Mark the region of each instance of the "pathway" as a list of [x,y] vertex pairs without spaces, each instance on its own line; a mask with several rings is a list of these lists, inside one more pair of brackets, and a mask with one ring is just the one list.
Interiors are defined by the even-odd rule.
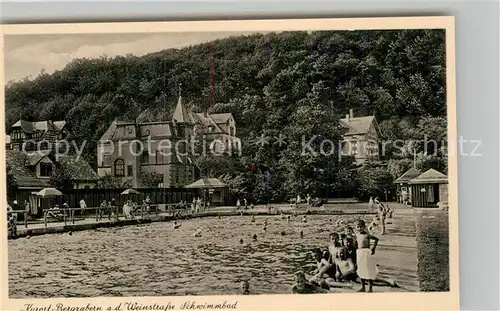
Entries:
[[[416,239],[415,220],[415,214],[413,210],[400,204],[390,203],[391,207],[396,209],[391,224],[386,225],[386,235],[380,235],[380,228],[375,229],[374,235],[380,239],[375,255],[379,266],[380,275],[394,280],[406,291],[420,291],[419,286],[417,272],[417,260],[418,252]],[[385,287],[375,287],[374,292],[398,291],[402,289]]]

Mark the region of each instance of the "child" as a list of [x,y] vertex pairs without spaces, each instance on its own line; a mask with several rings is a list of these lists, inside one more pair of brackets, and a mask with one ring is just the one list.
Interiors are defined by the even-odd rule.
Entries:
[[386,208],[382,203],[378,204],[378,214],[380,222],[381,228],[381,234],[384,235],[385,235],[386,227],[385,229],[386,215]]
[[336,256],[337,254],[337,250],[342,246],[340,243],[339,238],[339,234],[335,232],[334,232],[330,234],[331,244],[328,249],[329,249],[330,254],[330,258],[329,262],[333,264]]
[[340,243],[342,247],[345,247],[345,240],[347,237],[348,236],[344,233],[343,233],[341,234],[340,235]]
[[[358,220],[357,225],[357,238],[358,248],[356,253],[357,261],[357,273],[361,281],[362,288],[358,292],[365,292],[366,290],[365,286],[368,282],[368,292],[372,292],[373,281],[376,279],[378,272],[375,261],[373,257],[375,253],[376,247],[378,243],[378,238],[368,233],[366,229],[365,222],[362,220]],[[369,246],[372,239],[374,243],[372,247]]]
[[329,291],[325,289],[319,287],[307,282],[306,279],[305,275],[303,272],[299,271],[299,272],[295,273],[295,283],[292,288],[292,293],[306,294],[315,293],[328,293]]
[[353,244],[355,248],[357,248],[356,237],[355,233],[352,227],[351,226],[347,226],[345,229],[345,233],[347,236],[347,238],[345,239],[351,238],[354,244]]
[[250,294],[249,287],[249,282],[247,281],[242,281],[241,283],[241,287],[242,295],[248,295]]
[[316,264],[317,262],[317,269],[316,274],[309,281],[314,285],[318,285],[323,288],[327,288],[328,289],[333,287],[340,288],[352,288],[352,285],[347,283],[339,282],[337,271],[337,259],[335,259],[335,263],[332,264],[328,261],[331,256],[327,250],[324,254],[321,250],[317,249],[314,253]]
[[318,248],[313,251],[313,257],[317,265],[317,267],[314,278],[312,279],[329,277],[334,278],[335,274],[335,270],[333,266],[328,262],[330,255],[328,251],[323,252],[322,250]]
[[348,237],[347,237],[344,244],[345,248],[346,258],[350,258],[354,265],[358,264],[357,263],[357,255],[356,257],[357,248],[355,244],[355,240],[352,239],[354,238]]
[[335,261],[336,271],[336,279],[339,281],[348,281],[355,282],[357,278],[356,267],[352,259],[348,257],[347,249],[343,247],[338,249],[338,255]]
[[368,202],[369,210],[372,211],[373,211],[374,201],[373,202],[373,197],[370,197],[369,204]]

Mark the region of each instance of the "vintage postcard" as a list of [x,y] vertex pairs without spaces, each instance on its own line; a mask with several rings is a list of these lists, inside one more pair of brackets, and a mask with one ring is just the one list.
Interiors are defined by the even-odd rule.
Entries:
[[14,25],[2,25],[2,87],[1,194],[6,213],[2,222],[2,310],[23,311],[267,310],[459,310],[457,164],[454,27],[454,17],[409,17],[405,18],[369,18]]

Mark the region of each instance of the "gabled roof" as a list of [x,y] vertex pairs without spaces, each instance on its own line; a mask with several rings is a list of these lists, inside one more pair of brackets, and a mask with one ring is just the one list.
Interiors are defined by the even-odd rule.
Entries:
[[190,113],[189,115],[191,118],[193,124],[200,123],[207,127],[210,126],[212,127],[212,131],[209,133],[216,134],[224,133],[222,130],[212,118],[209,114],[205,115],[204,113]]
[[230,113],[218,113],[216,114],[210,114],[215,123],[220,124],[227,123],[228,120],[232,118],[232,114]]
[[118,141],[133,140],[137,138],[136,133],[136,128],[135,123],[127,122],[121,122],[114,120],[111,124],[106,131],[101,137],[100,140],[101,142],[110,141]]
[[44,158],[47,157],[50,153],[50,151],[48,150],[43,150],[39,151],[29,152],[25,154],[26,156],[25,165],[30,166],[34,166]]
[[340,119],[341,123],[342,123],[349,128],[348,132],[344,135],[355,135],[364,134],[368,133],[370,128],[372,124],[375,120],[375,116],[365,116],[363,117],[358,117],[348,118],[350,119],[344,118]]
[[35,130],[35,128],[32,122],[27,121],[23,120],[18,120],[14,125],[13,124],[11,128],[15,128],[17,127],[21,128],[24,133],[30,134],[34,132]]
[[50,186],[49,179],[43,178],[37,178],[33,170],[25,165],[26,159],[27,158],[26,154],[21,151],[15,150],[6,150],[6,163],[9,168],[11,173],[16,181],[17,185],[20,187],[29,188],[27,187],[36,188],[44,188]]
[[92,168],[87,161],[85,161],[82,157],[78,157],[75,155],[57,155],[57,163],[72,176],[72,179],[76,181],[95,181],[99,180],[99,176]]
[[421,174],[421,171],[415,168],[410,168],[410,169],[405,172],[405,173],[395,180],[394,181],[395,184],[403,183],[407,183],[411,180],[417,177]]
[[429,169],[429,170],[421,174],[417,177],[409,182],[411,184],[424,184],[441,183],[445,183],[449,182],[447,176],[433,169]]
[[54,126],[55,126],[57,131],[61,131],[65,126],[66,125],[66,121],[55,121],[54,123],[53,121]]
[[54,122],[50,120],[46,121],[42,121],[32,122],[24,120],[19,120],[10,128],[13,128],[20,127],[24,133],[29,134],[31,134],[36,131],[40,131],[44,132],[48,130],[52,130],[58,132],[62,130],[66,124],[66,121],[56,121]]

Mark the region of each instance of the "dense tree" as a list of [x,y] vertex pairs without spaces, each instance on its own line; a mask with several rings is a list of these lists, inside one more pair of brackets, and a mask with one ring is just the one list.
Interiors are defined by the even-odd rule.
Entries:
[[[414,153],[422,154],[422,167],[433,166],[446,171],[445,141],[429,151],[422,143],[423,137],[446,138],[445,58],[445,34],[443,30],[391,30],[387,31],[341,31],[287,32],[234,37],[178,49],[165,50],[139,57],[131,55],[90,59],[74,59],[63,69],[50,74],[43,72],[36,78],[9,83],[6,89],[6,127],[10,126],[20,118],[28,120],[49,119],[65,119],[72,131],[72,137],[80,147],[85,142],[83,157],[96,166],[96,142],[114,119],[131,120],[168,120],[175,105],[180,82],[183,97],[193,111],[232,112],[237,124],[237,134],[242,139],[243,151],[241,157],[229,159],[200,157],[195,160],[204,175],[213,177],[224,175],[230,180],[244,180],[242,188],[257,199],[278,199],[304,191],[318,193],[326,189],[337,190],[352,182],[350,160],[341,158],[335,148],[330,155],[302,156],[300,145],[303,137],[320,136],[313,143],[314,148],[319,148],[322,141],[331,140],[335,146],[343,131],[337,127],[338,119],[353,108],[356,115],[376,115],[386,139],[401,140],[399,144],[388,144],[384,153],[385,158],[406,162],[413,161]],[[213,51],[214,75],[210,82],[211,51]],[[263,136],[272,138],[268,144],[256,144]],[[276,139],[280,134],[286,138],[286,144],[277,144]],[[215,85],[212,103],[210,84]],[[111,187],[114,182],[105,178]],[[427,160],[430,151],[434,155]]]

